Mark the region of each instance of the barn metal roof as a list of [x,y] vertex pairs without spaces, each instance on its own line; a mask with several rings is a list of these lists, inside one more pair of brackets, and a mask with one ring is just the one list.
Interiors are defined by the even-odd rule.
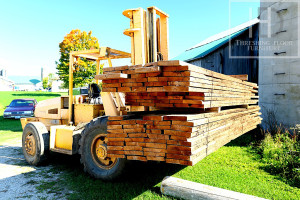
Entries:
[[193,47],[187,50],[178,56],[172,59],[172,60],[176,60],[189,61],[201,58],[209,54],[217,49],[227,43],[232,39],[237,37],[244,32],[249,29],[249,27],[258,23],[259,23],[259,19],[256,18],[236,27],[223,32],[213,36],[205,40]]

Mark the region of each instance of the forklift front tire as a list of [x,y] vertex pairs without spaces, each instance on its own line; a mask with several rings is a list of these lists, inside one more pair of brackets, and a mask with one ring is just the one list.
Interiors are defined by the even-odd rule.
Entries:
[[94,178],[101,179],[107,181],[111,181],[117,178],[122,172],[124,168],[126,160],[121,158],[112,158],[108,156],[107,151],[107,117],[100,117],[91,121],[85,128],[82,133],[80,143],[80,148],[79,152],[81,155],[81,162],[84,166],[84,170]]

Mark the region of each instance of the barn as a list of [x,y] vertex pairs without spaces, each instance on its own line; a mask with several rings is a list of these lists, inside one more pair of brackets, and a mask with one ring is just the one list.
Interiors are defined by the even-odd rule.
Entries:
[[181,60],[192,64],[198,66],[214,71],[228,75],[233,75],[248,74],[248,80],[255,83],[258,83],[258,57],[259,47],[258,43],[259,39],[259,20],[260,19],[256,18],[238,26],[213,36],[203,41],[192,48],[188,49],[177,57],[173,58],[173,60]]

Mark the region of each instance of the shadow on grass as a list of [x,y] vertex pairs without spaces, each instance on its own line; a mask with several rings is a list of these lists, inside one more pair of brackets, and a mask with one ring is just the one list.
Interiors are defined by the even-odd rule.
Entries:
[[254,145],[263,139],[263,136],[259,128],[255,128],[257,129],[252,130],[245,134],[233,140],[224,146],[233,146],[231,147],[237,146],[241,147],[243,146],[247,146]]
[[7,119],[3,118],[3,115],[0,115],[0,131],[8,131],[19,132],[21,131],[22,133],[22,128],[21,124],[20,119]]
[[62,187],[67,187],[74,192],[68,196],[68,199],[132,199],[142,194],[143,195],[142,199],[147,198],[145,199],[162,198],[158,184],[161,182],[165,176],[170,176],[185,168],[184,166],[155,162],[127,161],[126,167],[121,177],[117,180],[113,182],[106,182],[92,178],[84,172],[83,168],[79,160],[79,156],[71,156],[73,157],[52,153],[51,158],[50,165],[53,165],[53,171],[62,173],[61,184]]
[[281,181],[293,187],[295,187],[300,188],[300,183],[299,181],[294,179],[294,178],[290,176],[292,175],[286,175],[290,177],[289,178],[285,178],[282,174],[282,171],[269,164],[265,164],[264,162],[265,165],[258,167],[261,169],[270,174],[275,176],[277,180]]
[[17,93],[15,94],[11,94],[14,96],[30,96],[35,97],[39,96],[38,97],[42,96],[49,97],[57,97],[61,96],[60,94],[46,93]]

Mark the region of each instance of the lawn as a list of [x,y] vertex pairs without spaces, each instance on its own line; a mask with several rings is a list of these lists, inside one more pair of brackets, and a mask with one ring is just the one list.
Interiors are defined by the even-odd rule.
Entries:
[[38,101],[44,100],[47,99],[62,96],[60,95],[64,93],[59,93],[39,92],[0,92],[0,146],[5,140],[9,139],[13,139],[19,137],[22,131],[20,120],[8,119],[4,119],[3,117],[3,113],[7,105],[11,104],[10,103],[13,99],[22,98],[34,98]]
[[[294,186],[285,179],[275,175],[269,174],[266,170],[266,164],[261,161],[261,157],[248,145],[253,141],[251,134],[246,134],[216,151],[192,167],[185,167],[177,165],[153,162],[129,162],[123,175],[118,181],[111,183],[93,179],[83,172],[83,169],[79,162],[79,158],[62,155],[53,154],[49,162],[53,167],[50,171],[53,173],[61,173],[61,180],[53,182],[43,182],[36,187],[41,190],[49,188],[53,191],[60,191],[67,187],[73,192],[68,195],[68,199],[171,199],[161,194],[159,189],[162,179],[166,176],[172,176],[192,181],[235,191],[270,199],[299,199],[300,195],[300,189]],[[0,143],[12,138],[21,137],[21,126],[19,120],[4,120],[2,116],[4,108],[14,98],[25,98],[30,97],[35,98],[39,101],[45,99],[58,96],[61,94],[45,93],[39,92],[35,93],[23,92],[18,93],[6,92],[0,92]]]

